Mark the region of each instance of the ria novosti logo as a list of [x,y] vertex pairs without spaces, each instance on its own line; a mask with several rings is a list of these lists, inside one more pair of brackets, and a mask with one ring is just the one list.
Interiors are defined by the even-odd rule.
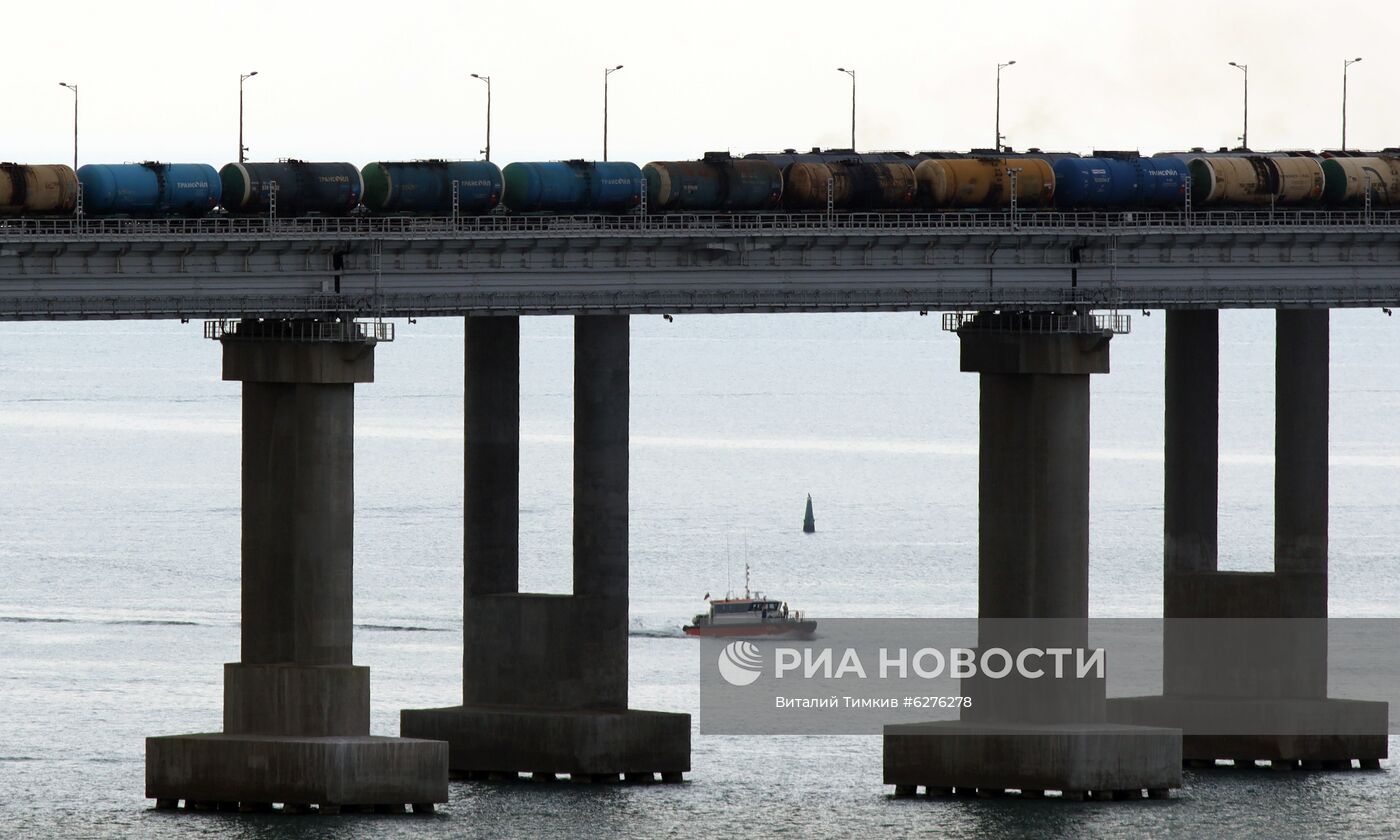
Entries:
[[721,676],[730,684],[737,687],[747,686],[755,682],[762,673],[762,655],[757,646],[747,641],[735,641],[725,646],[720,653],[717,664]]
[[[880,647],[874,663],[868,663],[856,648],[847,647],[839,655],[834,648],[801,648],[779,647],[773,649],[773,679],[820,679],[826,681],[850,677],[863,680],[874,674],[881,680],[916,678],[930,680],[946,677],[961,680],[982,676],[1000,680],[1012,675],[1024,679],[1105,679],[1105,651],[1100,648],[1028,648],[1012,651],[997,646],[984,649],[953,647],[945,651],[931,647],[917,649]],[[726,682],[737,687],[752,686],[764,672],[763,651],[752,642],[740,640],[729,643],[721,650],[717,662],[718,670]]]

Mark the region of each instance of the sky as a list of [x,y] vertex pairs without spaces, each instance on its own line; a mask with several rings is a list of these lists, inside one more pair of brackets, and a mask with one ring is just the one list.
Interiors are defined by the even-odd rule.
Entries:
[[76,82],[80,91],[80,162],[167,161],[221,164],[237,158],[239,73],[258,71],[247,83],[245,129],[250,161],[289,158],[351,161],[479,157],[485,134],[485,87],[471,72],[493,78],[492,159],[498,162],[601,157],[604,66],[624,65],[611,77],[609,151],[613,160],[691,159],[709,150],[740,152],[849,145],[851,80],[837,66],[857,72],[857,146],[862,149],[966,149],[994,143],[995,64],[1015,60],[1003,73],[1002,124],[1009,145],[1049,150],[1136,149],[1153,151],[1234,145],[1241,128],[1243,75],[1229,61],[1250,65],[1250,145],[1255,149],[1337,147],[1340,141],[1342,60],[1363,57],[1350,71],[1349,147],[1400,146],[1400,109],[1392,105],[1400,68],[1392,31],[1374,3],[1228,0],[1175,2],[1002,0],[998,2],[776,2],[538,2],[534,0],[379,0],[220,0],[101,2],[10,0],[5,5],[7,106],[0,114],[0,160],[38,163],[71,161],[73,96],[57,82]]

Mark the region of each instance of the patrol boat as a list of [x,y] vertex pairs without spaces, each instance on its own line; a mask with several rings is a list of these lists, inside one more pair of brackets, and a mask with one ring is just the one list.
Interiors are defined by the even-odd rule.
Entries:
[[707,592],[705,598],[709,603],[709,612],[695,615],[692,623],[681,628],[686,635],[700,637],[743,637],[774,636],[810,639],[815,634],[816,620],[804,619],[801,611],[790,611],[786,602],[770,598],[759,592],[752,592],[749,587],[749,566],[745,563],[745,588],[742,598],[731,594],[722,599],[711,600]]

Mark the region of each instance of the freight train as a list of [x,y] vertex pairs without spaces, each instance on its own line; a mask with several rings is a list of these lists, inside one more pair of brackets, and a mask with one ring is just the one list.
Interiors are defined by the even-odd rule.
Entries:
[[1275,207],[1307,208],[1386,207],[1400,206],[1400,148],[1374,152],[1256,152],[1240,149],[1211,152],[1198,148],[1182,153],[1095,152],[1088,156],[1051,152],[860,152],[841,150],[749,154],[708,153],[698,161],[614,162],[517,162],[501,168],[487,161],[427,161],[374,162],[360,169],[349,163],[296,161],[227,164],[218,171],[206,164],[138,163],[81,166],[0,164],[0,217],[63,216],[79,212],[91,217],[340,216],[359,214],[410,215],[700,213],[963,211],[970,210],[1119,210],[1184,208],[1188,202],[1199,209]]

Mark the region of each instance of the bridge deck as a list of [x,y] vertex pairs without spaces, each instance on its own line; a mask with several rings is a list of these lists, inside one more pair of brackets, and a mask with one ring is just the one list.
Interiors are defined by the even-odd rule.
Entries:
[[1263,211],[1252,212],[968,213],[416,217],[0,220],[0,320],[61,319],[283,317],[336,312],[367,316],[420,316],[486,313],[848,311],[1058,307],[1078,303],[1098,308],[1327,306],[1390,306],[1400,304],[1400,212]]

